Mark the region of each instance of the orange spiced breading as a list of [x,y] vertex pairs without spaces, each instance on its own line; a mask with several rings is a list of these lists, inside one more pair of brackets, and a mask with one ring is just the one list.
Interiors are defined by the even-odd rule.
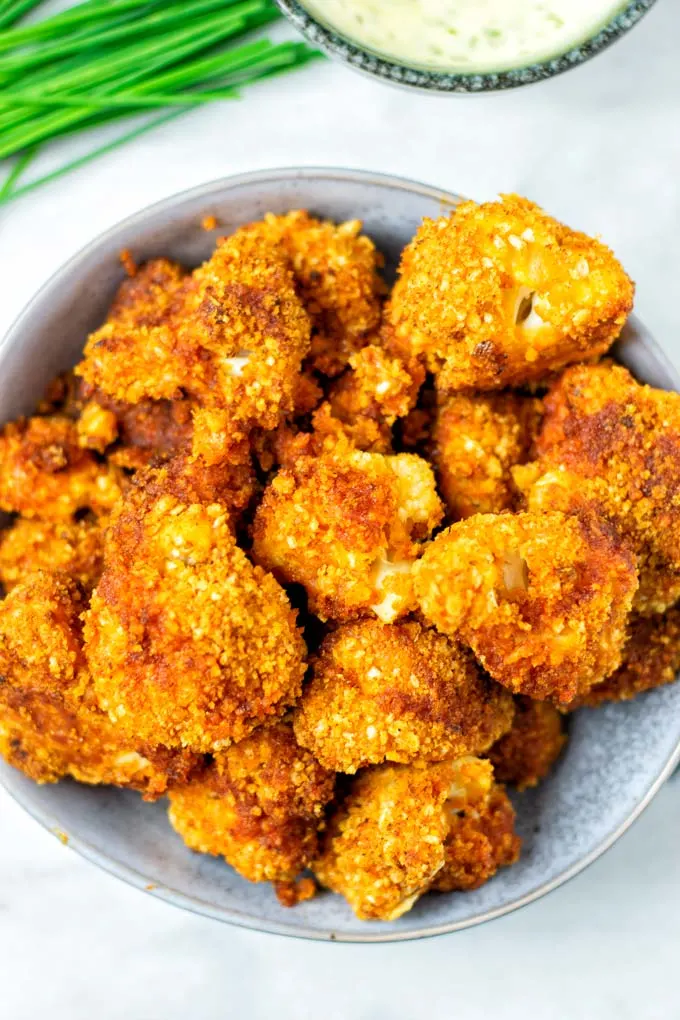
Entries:
[[[344,896],[361,920],[395,920],[411,909],[420,896],[440,883],[446,888],[471,888],[490,878],[498,866],[516,860],[519,849],[517,838],[511,835],[512,809],[506,810],[504,825],[488,826],[485,836],[483,816],[489,813],[489,802],[497,797],[490,763],[476,758],[462,758],[456,761],[425,765],[382,765],[364,771],[353,781],[350,791],[330,818],[321,854],[312,867],[321,884]],[[476,819],[482,838],[472,843]],[[462,833],[461,820],[463,811],[467,816],[467,832]]]
[[441,518],[442,510],[431,468],[422,458],[411,454],[388,456],[360,451],[343,441],[320,453],[302,451],[283,467],[266,489],[254,519],[253,554],[256,560],[285,582],[302,584],[307,592],[310,610],[323,619],[345,620],[374,614],[389,623],[413,608],[411,568],[420,551],[419,541],[428,537]]
[[171,791],[169,819],[188,847],[196,851],[224,857],[241,875],[251,881],[293,882],[318,854],[318,835],[324,823],[324,810],[334,793],[335,775],[316,762],[311,754],[298,746],[289,723],[281,722],[273,726],[261,728],[244,740],[226,750],[217,752],[212,762],[190,782]]
[[620,664],[628,616],[638,584],[634,558],[612,533],[589,516],[577,517],[555,512],[542,514],[478,515],[451,526],[430,543],[414,570],[414,586],[424,617],[440,630],[468,644],[491,676],[514,692],[565,705],[603,679]]
[[515,714],[511,730],[501,738],[489,751],[488,756],[493,765],[496,779],[521,791],[535,786],[546,777],[562,752],[567,741],[562,714],[551,704],[519,696],[515,700]]
[[169,291],[161,289],[162,299],[153,291],[152,316],[136,316],[136,304],[115,315],[87,341],[84,360],[77,370],[89,385],[120,402],[135,404],[143,399],[177,399],[186,394],[195,401],[193,438],[194,450],[212,463],[244,442],[254,427],[274,428],[293,405],[298,373],[310,341],[310,321],[297,295],[289,263],[282,248],[242,229],[220,243],[211,258]]
[[18,518],[10,528],[0,532],[0,582],[7,591],[36,571],[43,570],[76,580],[87,592],[94,587],[102,572],[104,531],[100,523],[94,519],[88,518],[80,520],[47,520]]
[[513,508],[517,492],[512,481],[511,468],[526,461],[540,421],[541,404],[539,400],[510,392],[487,394],[462,392],[441,396],[438,402],[432,437],[432,457],[437,469],[439,485],[450,516],[454,520],[464,519],[477,513],[499,513]]
[[680,608],[674,607],[662,615],[650,617],[634,617],[631,625],[629,638],[623,652],[623,664],[608,678],[594,687],[569,707],[576,708],[583,706],[596,707],[607,702],[631,700],[643,692],[674,682],[680,669]]
[[366,344],[380,322],[382,298],[386,288],[379,273],[384,261],[371,239],[361,233],[362,224],[358,219],[339,224],[316,219],[304,211],[294,211],[284,216],[267,215],[263,221],[251,225],[248,229],[254,233],[282,246],[290,259],[298,288],[304,304],[312,319],[312,341],[309,362],[314,369],[328,376],[335,376],[345,367],[352,355]]
[[0,753],[9,763],[39,783],[52,783],[68,775],[86,784],[109,784],[139,789],[149,800],[163,794],[174,781],[185,781],[197,762],[196,756],[186,752],[175,753],[159,746],[155,740],[148,746],[125,735],[97,708],[82,650],[82,627],[80,618],[85,605],[79,587],[68,580],[37,572],[13,589],[0,605]]
[[350,368],[329,387],[329,398],[314,415],[313,424],[317,432],[347,436],[358,449],[385,453],[391,451],[392,429],[397,419],[406,416],[414,406],[425,375],[420,365],[414,360],[407,364],[387,353],[382,347],[373,344],[352,355],[349,361]]
[[573,362],[603,354],[618,336],[632,307],[634,287],[611,251],[598,241],[563,226],[527,199],[507,194],[501,201],[482,204],[464,202],[450,217],[425,221],[403,253],[399,279],[390,298],[389,320],[395,331],[395,343],[403,350],[423,358],[443,390],[475,389],[488,390],[540,380],[547,373]]
[[411,621],[388,625],[370,619],[341,627],[326,638],[313,664],[312,680],[306,686],[293,718],[297,740],[311,751],[321,763],[338,772],[353,773],[364,766],[390,761],[403,763],[446,760],[486,751],[512,724],[513,708],[511,696],[482,673],[469,653],[448,638]]
[[278,715],[299,696],[304,670],[305,645],[296,627],[296,616],[285,594],[271,575],[251,564],[233,536],[228,509],[222,504],[183,503],[171,494],[160,494],[136,487],[113,517],[106,538],[104,571],[85,617],[86,652],[100,706],[122,726],[140,738],[203,752],[216,751],[248,735],[259,724]]
[[25,418],[8,424],[0,431],[0,510],[19,513],[26,517],[37,517],[53,519],[68,519],[79,510],[90,508],[96,513],[107,513],[120,496],[121,475],[114,467],[98,461],[92,453],[79,445],[77,429],[74,423],[64,416]]
[[537,441],[537,462],[515,469],[515,480],[525,495],[529,509],[572,511],[586,504],[612,522],[639,557],[640,585],[634,608],[645,614],[662,612],[680,598],[680,395],[639,384],[625,368],[606,361],[598,365],[581,365],[567,369],[545,398],[545,416]]

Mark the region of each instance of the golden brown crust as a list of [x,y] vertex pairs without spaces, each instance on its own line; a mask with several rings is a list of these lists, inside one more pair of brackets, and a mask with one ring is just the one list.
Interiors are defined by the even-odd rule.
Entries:
[[511,468],[527,461],[540,419],[541,401],[509,392],[494,394],[463,392],[440,397],[433,430],[432,456],[437,468],[439,485],[452,521],[462,519],[477,513],[497,513],[515,508],[516,491],[512,481]]
[[[475,876],[478,885],[500,865],[515,859],[519,847],[508,826],[510,813],[494,786],[490,763],[474,758],[462,758],[457,761],[426,765],[381,765],[362,772],[353,782],[349,792],[330,819],[319,859],[312,866],[320,883],[345,896],[358,918],[365,920],[395,920],[409,910],[423,893],[437,886],[437,880],[455,882],[462,874]],[[471,818],[488,817],[488,835],[475,846],[458,832],[457,813],[469,810]],[[499,808],[503,816],[502,822],[492,817]]]
[[18,420],[5,426],[0,435],[0,510],[20,513],[24,516],[66,520],[79,510],[90,507],[96,514],[108,512],[121,494],[121,475],[114,467],[98,462],[94,455],[80,446],[76,425],[66,417],[54,416]]
[[432,889],[441,892],[464,891],[478,888],[491,878],[499,868],[516,863],[520,855],[521,842],[514,830],[515,812],[507,795],[501,786],[496,786],[481,803],[475,803],[473,799],[461,808],[449,807],[449,830],[445,845],[445,865],[437,875]]
[[423,615],[440,630],[467,643],[493,678],[515,692],[565,705],[608,675],[620,663],[627,619],[638,583],[634,559],[612,533],[600,527],[595,518],[552,514],[478,515],[458,523],[436,537],[414,569],[414,587]]
[[316,219],[304,211],[294,211],[284,216],[267,215],[262,222],[253,224],[248,229],[255,234],[282,246],[290,260],[301,298],[312,320],[312,342],[308,362],[312,368],[328,376],[335,376],[344,369],[352,354],[366,345],[379,324],[381,312],[381,300],[386,288],[379,274],[383,259],[370,238],[361,233],[362,225],[357,219],[339,225]]
[[251,881],[293,882],[318,852],[318,834],[324,823],[324,809],[334,792],[334,775],[319,765],[309,753],[297,746],[290,723],[281,722],[258,730],[249,737],[225,751],[218,752],[213,762],[201,774],[184,786],[174,788],[170,793],[170,822],[191,849],[224,857],[242,875]]
[[176,497],[138,489],[118,510],[106,535],[105,569],[85,618],[86,652],[100,706],[137,738],[204,752],[214,751],[246,736],[260,723],[282,713],[299,695],[304,668],[305,646],[296,627],[296,617],[281,587],[262,568],[252,566],[233,538],[227,508],[219,504],[182,504]]
[[632,307],[633,285],[609,249],[597,241],[562,225],[527,200],[508,194],[498,203],[462,203],[450,217],[425,221],[403,253],[399,278],[390,299],[389,318],[401,348],[423,358],[443,389],[498,389],[543,378],[550,370],[603,353],[617,337]]
[[532,510],[556,509],[572,511],[586,505],[612,522],[640,559],[640,587],[634,604],[637,611],[647,614],[661,612],[680,598],[680,396],[637,383],[625,368],[608,362],[597,365],[579,365],[566,370],[545,399],[545,416],[537,441],[538,462],[515,470],[515,478]]
[[103,567],[103,530],[100,522],[90,518],[79,520],[47,520],[19,518],[9,529],[0,532],[0,581],[7,591],[36,571],[42,570],[72,578],[89,592],[97,582]]
[[623,663],[610,677],[594,687],[569,708],[577,708],[582,706],[595,707],[607,702],[630,700],[643,692],[674,682],[680,669],[680,608],[672,608],[661,616],[633,618],[629,637],[623,652]]
[[511,730],[497,741],[487,755],[493,765],[495,777],[498,781],[515,787],[521,791],[535,786],[546,777],[562,752],[567,741],[562,714],[551,704],[519,696],[515,698],[515,715]]
[[94,701],[82,651],[82,631],[80,619],[84,604],[79,587],[68,580],[38,572],[13,589],[0,606],[0,754],[11,764],[39,783],[52,783],[67,775],[87,784],[111,784],[138,789],[148,800],[162,795],[173,782],[185,780],[197,763],[197,756],[186,752],[173,753],[153,742],[150,746],[131,740],[100,711]]
[[451,640],[412,621],[390,625],[368,620],[340,627],[326,638],[313,664],[313,673],[293,716],[297,740],[314,753],[319,762],[338,772],[353,773],[364,766],[384,762],[440,761],[483,752],[511,726],[513,710],[511,697],[481,673],[471,656]]
[[359,451],[342,441],[318,455],[306,452],[302,436],[301,451],[276,476],[266,490],[254,518],[253,557],[283,581],[303,584],[308,594],[310,610],[324,619],[346,620],[376,614],[387,623],[413,608],[410,567],[419,552],[416,541],[427,537],[440,520],[442,511],[430,466],[414,454],[387,456]]

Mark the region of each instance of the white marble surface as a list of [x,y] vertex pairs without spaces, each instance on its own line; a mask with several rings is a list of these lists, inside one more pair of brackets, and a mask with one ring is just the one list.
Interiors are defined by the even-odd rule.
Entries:
[[[358,947],[302,943],[231,929],[180,912],[128,888],[86,864],[42,831],[0,791],[0,1017],[29,1020],[48,1014],[52,1020],[211,1020],[216,1017],[346,1020],[413,1020],[419,1018],[581,1020],[675,1020],[680,1014],[680,991],[675,977],[680,940],[680,781],[672,781],[630,833],[589,871],[543,901],[485,927],[428,942],[387,947]],[[679,0],[661,0],[633,34],[591,64],[553,82],[511,94],[466,100],[414,96],[369,82],[339,67],[319,64],[295,76],[259,86],[244,101],[195,112],[76,174],[0,212],[0,334],[46,277],[83,244],[126,214],[170,193],[231,172],[284,165],[346,165],[398,173],[484,199],[504,189],[525,192],[574,225],[601,233],[615,248],[638,283],[638,311],[680,364],[675,304],[679,263],[680,73],[677,50],[680,16]],[[56,160],[76,151],[66,142]]]

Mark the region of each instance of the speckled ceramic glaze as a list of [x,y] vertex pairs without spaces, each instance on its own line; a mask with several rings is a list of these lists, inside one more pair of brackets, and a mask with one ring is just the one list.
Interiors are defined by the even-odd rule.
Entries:
[[429,92],[475,94],[509,89],[541,81],[576,67],[608,47],[636,24],[657,0],[632,0],[593,36],[565,52],[550,59],[522,67],[498,72],[460,73],[431,70],[421,66],[410,66],[365,47],[338,32],[311,14],[299,0],[275,0],[281,10],[310,41],[331,57],[338,59],[359,71],[397,85]]
[[[267,931],[310,938],[352,941],[391,941],[449,932],[494,918],[539,897],[575,875],[611,845],[643,809],[672,770],[680,754],[680,684],[646,694],[633,703],[577,713],[570,721],[571,737],[566,754],[550,778],[536,790],[517,797],[518,825],[525,844],[520,862],[473,893],[425,896],[408,915],[393,923],[359,923],[341,898],[325,893],[291,911],[280,907],[269,885],[252,885],[239,878],[223,861],[191,853],[167,824],[164,804],[146,805],[135,793],[85,787],[69,782],[41,788],[1,762],[0,781],[31,815],[84,856],[115,875],[174,904],[225,921]],[[224,233],[269,211],[278,213],[301,207],[336,220],[358,217],[386,255],[390,273],[423,216],[435,216],[456,207],[457,197],[418,184],[362,172],[309,169],[259,173],[220,181],[165,201],[118,225],[75,257],[41,290],[0,345],[0,422],[31,411],[51,376],[76,362],[87,334],[101,322],[122,275],[117,253],[127,247],[138,261],[163,255],[194,265],[209,255],[216,237],[199,226],[205,214],[215,214]],[[679,383],[659,349],[640,324],[632,320],[616,354],[639,378],[669,389]]]

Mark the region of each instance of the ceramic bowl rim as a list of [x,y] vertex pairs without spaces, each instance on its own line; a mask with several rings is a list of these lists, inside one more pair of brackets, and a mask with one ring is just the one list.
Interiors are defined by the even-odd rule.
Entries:
[[281,11],[306,38],[328,56],[338,60],[365,75],[409,90],[446,95],[477,95],[508,90],[546,80],[579,66],[606,49],[631,30],[654,5],[657,0],[628,0],[625,6],[616,12],[593,34],[563,53],[544,60],[505,70],[478,72],[463,72],[428,69],[422,66],[410,65],[373,51],[324,23],[308,10],[300,0],[275,0]]
[[[218,907],[202,899],[156,883],[135,869],[118,861],[80,837],[72,835],[65,836],[56,817],[48,810],[36,806],[28,796],[7,785],[0,772],[0,784],[8,793],[34,820],[93,864],[130,885],[187,911],[247,929],[316,941],[374,944],[409,941],[446,934],[475,926],[511,913],[543,897],[579,874],[613,846],[647,807],[680,761],[680,737],[665,765],[651,782],[646,792],[622,823],[606,835],[593,849],[564,871],[514,900],[472,917],[452,922],[427,925],[408,931],[372,932],[368,924],[366,933],[346,933],[263,920],[253,914],[235,909]],[[253,171],[225,177],[177,193],[143,208],[113,225],[82,248],[45,281],[11,325],[0,345],[0,364],[5,350],[20,342],[24,323],[40,306],[47,294],[78,270],[100,246],[104,246],[122,230],[143,226],[146,220],[163,212],[172,215],[176,206],[188,200],[203,198],[209,203],[210,198],[245,185],[271,183],[283,180],[331,180],[371,184],[422,195],[447,205],[457,205],[461,196],[401,177],[364,170],[321,167],[305,167]],[[677,381],[675,370],[655,341],[650,337],[655,356],[665,367],[670,379]]]

